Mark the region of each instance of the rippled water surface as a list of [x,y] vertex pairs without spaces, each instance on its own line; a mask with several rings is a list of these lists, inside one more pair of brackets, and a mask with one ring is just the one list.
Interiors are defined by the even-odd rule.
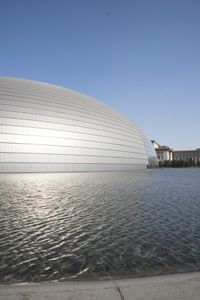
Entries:
[[8,283],[26,281],[36,281],[98,278],[110,275],[115,276],[133,276],[181,271],[192,271],[200,269],[200,169],[168,169],[164,170],[151,170],[144,172],[76,173],[70,174],[0,174],[0,282]]

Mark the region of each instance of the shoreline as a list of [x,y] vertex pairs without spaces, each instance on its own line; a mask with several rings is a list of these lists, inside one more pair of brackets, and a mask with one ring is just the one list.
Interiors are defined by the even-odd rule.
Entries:
[[194,273],[194,274],[199,272],[200,274],[200,269],[195,270],[190,268],[184,267],[186,268],[182,268],[178,271],[175,267],[175,269],[171,268],[171,270],[165,271],[159,272],[161,271],[155,271],[155,273],[151,272],[131,273],[126,275],[122,274],[116,275],[111,274],[108,272],[104,272],[105,275],[99,276],[82,276],[84,277],[78,276],[76,278],[76,275],[66,278],[47,280],[49,279],[42,281],[25,281],[1,282],[0,280],[0,288],[1,286],[24,285],[41,284],[50,283],[71,283],[76,282],[74,283],[85,282],[85,283],[92,282],[98,282],[107,281],[114,280],[112,281],[121,280],[138,279],[147,278],[160,277],[170,275],[168,276],[174,275],[187,274]]
[[150,300],[157,299],[199,299],[200,291],[200,271],[195,272],[159,275],[134,278],[119,279],[113,278],[108,280],[80,281],[49,282],[35,283],[21,283],[6,285],[0,285],[0,300],[41,300],[45,299],[58,300],[68,299],[73,300],[108,299],[113,300],[124,299],[129,300],[134,299],[146,299]]

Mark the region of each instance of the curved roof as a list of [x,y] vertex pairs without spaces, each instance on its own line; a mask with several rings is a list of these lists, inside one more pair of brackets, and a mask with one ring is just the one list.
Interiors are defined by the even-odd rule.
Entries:
[[103,103],[83,94],[54,85],[29,80],[1,77],[0,83],[0,172],[55,172],[78,171],[130,170],[146,167],[149,158],[156,157],[155,152],[150,142],[141,129],[121,114]]

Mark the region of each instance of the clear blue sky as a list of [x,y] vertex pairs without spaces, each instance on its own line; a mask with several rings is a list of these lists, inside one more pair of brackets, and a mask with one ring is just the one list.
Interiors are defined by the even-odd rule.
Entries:
[[0,0],[0,75],[27,78],[56,84],[82,92],[94,97],[117,109],[136,122],[144,129],[150,138],[177,149],[200,148],[200,0],[194,0]]

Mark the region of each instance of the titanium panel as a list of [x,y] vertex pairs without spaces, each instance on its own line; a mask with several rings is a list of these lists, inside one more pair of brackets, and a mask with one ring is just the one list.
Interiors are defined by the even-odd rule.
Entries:
[[0,77],[0,172],[62,172],[85,171],[110,171],[144,169],[149,165],[154,166],[157,164],[156,155],[155,151],[145,134],[140,128],[117,111],[90,97],[64,88],[49,84],[23,79]]

